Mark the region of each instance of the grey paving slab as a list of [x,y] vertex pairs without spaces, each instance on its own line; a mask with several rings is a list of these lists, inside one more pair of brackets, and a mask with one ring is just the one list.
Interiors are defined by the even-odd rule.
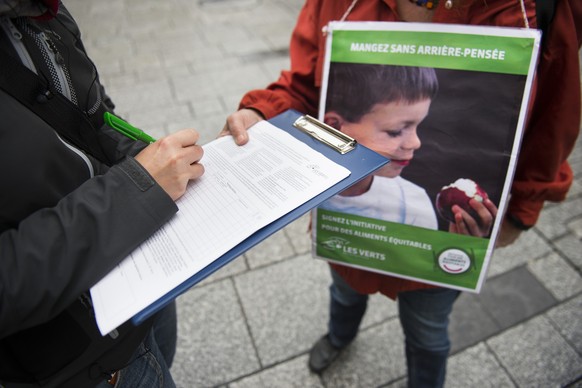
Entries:
[[[172,78],[171,83],[172,96],[175,97],[175,102],[186,102],[190,104],[197,120],[202,120],[210,118],[208,117],[218,116],[220,124],[218,128],[222,129],[226,120],[227,115],[237,109],[239,100],[249,88],[255,88],[267,85],[267,78],[262,76],[258,77],[250,77],[246,75],[245,69],[257,73],[256,69],[261,67],[260,63],[250,65],[238,65],[238,76],[233,76],[233,78],[223,77],[220,72],[212,73],[197,74]],[[206,127],[199,127],[198,130],[205,136],[209,135],[216,136],[217,132],[207,133]],[[225,98],[224,96],[234,95],[237,98]]]
[[555,240],[554,241],[557,251],[564,255],[571,264],[576,267],[579,272],[582,271],[582,236],[575,234],[570,234],[563,237]]
[[226,280],[200,287],[196,287],[178,298],[178,347],[172,373],[179,387],[205,387],[217,385],[234,379],[257,370],[260,366],[233,284],[230,278]]
[[252,38],[252,32],[245,25],[232,25],[226,29],[223,23],[216,23],[210,24],[210,23],[203,29],[203,37],[206,43],[207,42],[224,48],[224,43],[232,44],[241,42]]
[[269,79],[274,80],[278,79],[281,73],[281,70],[285,69],[289,69],[290,65],[290,62],[287,54],[283,55],[278,53],[278,55],[263,60],[262,64],[265,70],[265,74],[267,74]]
[[569,298],[574,295],[582,292],[582,278],[569,263],[556,253],[554,253],[528,264],[528,268],[534,275],[557,300],[564,300]]
[[568,224],[568,229],[573,233],[575,237],[579,239],[579,240],[582,239],[582,216],[578,218],[569,223]]
[[222,1],[206,1],[202,3],[204,7],[197,7],[205,12],[202,15],[202,20],[210,24],[215,23],[231,25],[234,17],[238,21],[237,25],[250,26],[257,28],[277,22],[282,28],[278,31],[288,31],[293,25],[302,2],[297,0],[289,1],[274,0],[268,1],[230,0]]
[[396,302],[380,294],[375,294],[370,296],[366,313],[362,321],[360,328],[361,331],[365,330],[377,324],[394,318],[398,318],[398,307]]
[[[144,79],[149,78],[160,79],[160,74],[163,74],[164,70],[162,56],[157,50],[142,49],[144,45],[138,45],[136,49],[132,46],[131,51],[119,56],[122,66],[127,73],[137,72],[148,73],[147,77],[143,77]],[[183,64],[181,67],[186,68]]]
[[445,384],[445,388],[464,388],[468,387],[491,388],[515,387],[514,383],[506,372],[503,366],[501,366],[495,356],[483,342],[449,358],[448,362],[446,379]]
[[339,388],[374,387],[405,377],[405,364],[403,338],[402,331],[398,320],[394,319],[379,325],[371,327],[359,333],[355,340],[343,351],[329,368],[323,372],[322,379],[327,387]]
[[148,133],[156,138],[159,138],[168,134],[163,128],[170,122],[174,120],[182,120],[191,116],[190,107],[186,104],[181,104],[171,103],[148,108],[139,108],[125,114],[121,111],[118,113],[138,128],[141,128]]
[[245,255],[247,257],[250,268],[256,268],[280,261],[295,255],[296,254],[289,238],[284,230],[280,230],[265,240],[255,247],[246,252]]
[[212,77],[205,73],[200,73],[187,76],[172,77],[171,82],[172,92],[173,92],[172,96],[175,96],[176,101],[192,101],[203,100],[209,98],[215,98],[219,93],[216,88],[216,85],[212,82]]
[[579,295],[574,298],[550,310],[546,315],[548,318],[570,345],[580,354],[582,354],[582,295]]
[[396,380],[389,383],[380,385],[379,388],[408,388],[408,382],[406,377],[402,377],[402,378]]
[[237,276],[235,280],[253,340],[263,366],[269,366],[307,350],[325,329],[327,318],[327,289],[329,278],[327,265],[308,256],[300,256]]
[[107,90],[110,96],[121,111],[128,113],[132,111],[149,108],[154,108],[167,105],[168,101],[172,101],[173,95],[173,91],[169,82],[165,79],[157,79],[146,82],[145,81],[132,86],[131,88],[125,87],[111,87]]
[[310,238],[307,231],[309,220],[309,214],[306,214],[288,225],[284,228],[245,253],[251,268],[256,268],[283,260],[292,256],[301,255],[310,252]]
[[[111,73],[104,72],[100,77],[105,88],[107,93],[110,94],[116,88],[121,89],[130,87],[138,82],[137,75],[132,73],[132,74],[125,73],[124,69],[122,69],[120,64],[120,73],[111,72]],[[108,62],[108,65],[112,63],[114,62]]]
[[269,44],[259,37],[254,38],[248,37],[240,37],[240,39],[228,41],[220,43],[224,50],[229,53],[236,56],[242,56],[251,53],[260,52],[264,52],[269,51],[270,47]]
[[[224,116],[225,110],[224,101],[218,96],[211,98],[207,97],[196,99],[189,101],[189,105],[191,105],[194,113],[195,117],[204,117],[208,115],[218,114],[222,114]],[[223,120],[226,123],[226,118],[225,116]]]
[[298,219],[287,226],[284,230],[290,241],[293,248],[297,254],[302,254],[307,253],[311,251],[311,240],[310,235],[308,230],[310,221],[310,214],[305,214]]
[[[488,278],[490,278],[525,264],[529,261],[543,256],[549,253],[552,249],[542,237],[534,230],[530,230],[521,234],[517,242],[507,247],[496,249],[493,254],[487,274]],[[484,286],[487,287],[487,280]]]
[[575,198],[562,203],[558,206],[552,206],[544,209],[541,214],[538,222],[535,227],[542,232],[547,238],[551,239],[563,236],[564,234],[568,233],[567,224],[573,219],[577,219],[582,208],[582,198]]
[[[313,258],[308,254],[289,259],[239,275],[235,280],[251,333],[263,366],[268,366],[307,351],[327,330],[329,295],[328,291],[331,280],[327,263]],[[397,315],[396,304],[378,294],[371,298],[367,312],[362,323],[362,330]]]
[[109,84],[120,85],[126,85],[131,84],[131,80],[134,80],[133,85],[137,79],[137,74],[128,74],[124,72],[125,68],[122,58],[113,58],[99,65],[98,65],[101,82],[106,86]]
[[188,68],[192,74],[198,74],[218,68],[226,69],[234,64],[239,62],[238,59],[226,56],[222,50],[218,47],[205,45],[197,47],[187,47],[165,46],[158,49],[161,53],[165,66],[184,66]]
[[[575,180],[572,185],[569,191],[568,195],[572,197],[576,197],[582,195],[582,182]],[[582,162],[578,162],[576,166],[572,166],[572,168],[576,171],[582,171]]]
[[496,357],[519,387],[556,387],[573,380],[582,374],[582,358],[564,339],[545,316],[539,316],[525,323],[509,329],[487,341],[488,345],[494,353]]
[[[178,67],[174,66],[171,69],[165,66],[159,61],[143,62],[139,65],[135,66],[137,61],[133,59],[130,61],[122,61],[123,74],[135,79],[137,84],[155,84],[155,82],[160,80],[158,74],[163,73],[168,75],[172,74],[176,76],[185,76],[189,74],[188,68],[184,66]],[[170,108],[171,106],[179,104],[171,94],[163,99],[158,105],[152,104],[148,104],[144,107],[141,106],[140,101],[141,96],[137,95],[132,95],[136,101],[136,104],[132,104],[128,106],[129,110],[133,113],[141,114],[145,108]],[[169,88],[170,93],[172,92],[170,83],[166,82],[164,86]],[[134,85],[128,85],[123,89],[132,89]],[[187,105],[187,103],[181,102],[182,105]],[[166,117],[172,117],[169,113]],[[116,94],[111,96],[115,98]]]
[[545,289],[525,267],[520,267],[489,280],[487,285],[480,294],[479,300],[489,314],[502,329],[504,329],[521,322],[551,307],[557,303],[556,299]]
[[260,62],[255,62],[251,63],[245,63],[231,69],[227,72],[207,73],[211,77],[216,87],[217,94],[230,94],[242,96],[248,91],[253,89],[266,87],[266,86],[273,81],[264,73],[262,65]]
[[211,283],[230,277],[232,277],[249,270],[248,264],[244,256],[239,256],[215,272],[198,284],[205,285]]
[[497,323],[482,304],[478,295],[463,292],[453,306],[453,311],[450,317],[449,334],[451,342],[451,353],[455,353],[461,350],[476,344],[488,338],[497,333],[501,330],[501,326]]
[[186,63],[167,63],[162,53],[156,55],[159,59],[152,60],[152,62],[146,62],[140,63],[138,59],[132,58],[129,60],[122,60],[122,66],[127,73],[134,74],[140,83],[143,80],[148,81],[159,78],[159,74],[163,73],[166,78],[171,77],[175,78],[180,77],[184,77],[192,73],[190,66]]
[[229,384],[228,388],[270,388],[274,387],[285,388],[324,388],[318,376],[310,372],[307,366],[308,356],[304,355],[270,368],[265,369],[255,374]]

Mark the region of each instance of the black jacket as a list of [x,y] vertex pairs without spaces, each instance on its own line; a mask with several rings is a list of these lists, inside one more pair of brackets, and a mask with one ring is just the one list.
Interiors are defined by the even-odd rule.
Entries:
[[[20,65],[33,63],[38,83],[45,86],[24,91],[25,98],[15,98],[2,83],[13,82],[1,66],[0,85],[0,179],[2,186],[0,193],[0,385],[9,381],[59,384],[75,375],[73,386],[91,386],[88,381],[122,367],[143,337],[147,327],[137,329],[125,324],[117,338],[98,336],[87,290],[178,211],[174,202],[132,157],[146,145],[123,137],[103,123],[102,114],[113,107],[100,85],[95,67],[85,53],[76,24],[62,4],[57,18],[47,21],[38,21],[25,17],[10,19],[4,17],[0,24],[0,62],[15,61]],[[71,108],[55,107],[56,115],[70,122],[78,119],[78,108],[92,125],[92,130],[80,129],[74,134],[62,134],[36,114],[37,109],[45,109],[63,95],[71,102]]]

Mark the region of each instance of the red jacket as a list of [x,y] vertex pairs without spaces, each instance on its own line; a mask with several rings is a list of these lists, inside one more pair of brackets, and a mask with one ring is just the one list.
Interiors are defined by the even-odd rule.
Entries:
[[[572,171],[566,160],[572,149],[579,132],[581,99],[578,49],[582,40],[582,0],[557,0],[555,15],[540,59],[529,118],[526,126],[511,193],[508,213],[530,226],[535,224],[545,201],[564,201],[573,179]],[[239,108],[252,108],[261,112],[267,119],[289,109],[294,109],[312,115],[317,115],[325,46],[325,37],[321,30],[330,20],[339,20],[353,0],[307,0],[299,16],[290,44],[291,70],[282,72],[279,80],[262,90],[255,90],[244,95]],[[519,1],[495,0],[474,0],[463,6],[447,10],[442,2],[435,11],[433,22],[438,23],[524,27],[523,15]],[[380,292],[394,299],[398,292],[433,286],[337,265],[332,266],[358,291],[364,293]],[[396,9],[396,0],[360,0],[349,14],[346,21],[400,21]],[[524,0],[530,27],[536,27],[535,6],[534,0]]]

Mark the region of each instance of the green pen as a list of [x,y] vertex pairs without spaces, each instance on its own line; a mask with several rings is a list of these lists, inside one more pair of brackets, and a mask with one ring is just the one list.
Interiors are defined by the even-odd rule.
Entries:
[[118,117],[108,112],[104,112],[104,119],[107,124],[114,129],[129,138],[133,140],[140,140],[147,143],[152,143],[156,141],[155,139],[147,134],[143,131],[135,127]]

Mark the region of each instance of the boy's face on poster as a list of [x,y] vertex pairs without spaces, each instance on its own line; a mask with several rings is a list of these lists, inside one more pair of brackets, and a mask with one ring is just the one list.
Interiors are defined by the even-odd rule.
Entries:
[[430,98],[411,103],[404,101],[375,104],[370,111],[363,116],[359,122],[353,123],[340,120],[339,124],[341,131],[354,138],[361,144],[392,160],[386,166],[375,172],[375,175],[392,178],[399,176],[404,168],[410,163],[416,150],[420,148],[421,142],[417,134],[417,128],[427,115],[431,102]]

